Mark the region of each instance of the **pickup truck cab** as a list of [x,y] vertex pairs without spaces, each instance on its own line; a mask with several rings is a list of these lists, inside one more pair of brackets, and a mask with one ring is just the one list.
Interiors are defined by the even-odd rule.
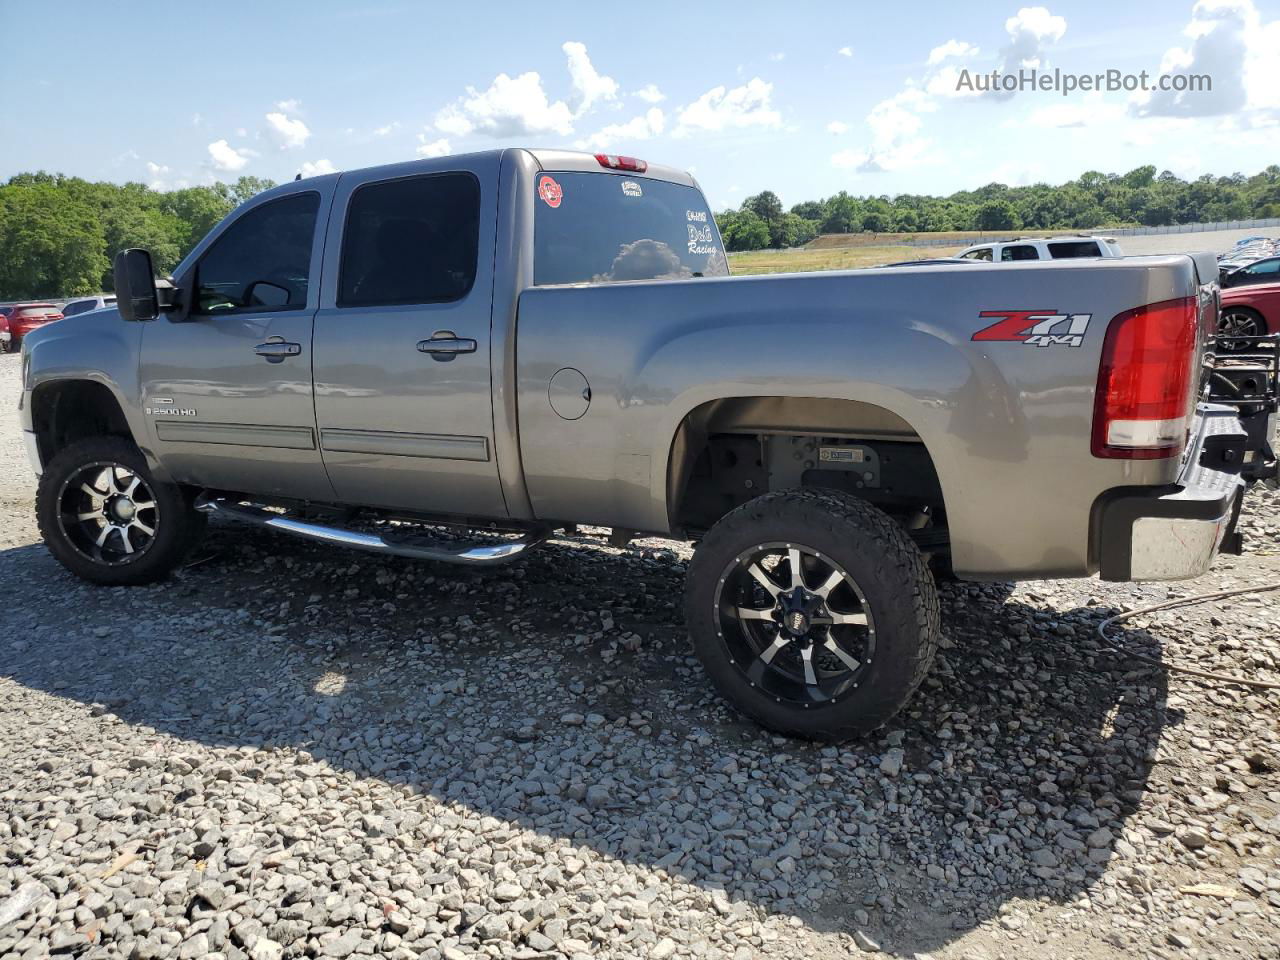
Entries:
[[[69,318],[28,336],[20,417],[39,482],[37,518],[50,551],[74,574],[105,585],[150,582],[174,569],[211,514],[367,551],[474,565],[511,561],[557,530],[587,524],[611,528],[615,544],[641,533],[696,541],[685,596],[692,644],[718,688],[746,713],[777,730],[834,740],[874,728],[895,712],[923,678],[938,643],[937,574],[982,581],[1093,575],[1120,580],[1196,577],[1223,547],[1239,549],[1233,530],[1247,464],[1261,477],[1271,449],[1243,428],[1239,409],[1204,402],[1218,299],[1214,258],[1183,256],[997,264],[951,263],[817,274],[730,278],[715,221],[695,181],[684,172],[623,157],[510,148],[328,175],[282,185],[246,202],[206,238],[158,285],[145,250],[116,257],[117,308]],[[464,531],[462,539],[431,535],[432,524]]]

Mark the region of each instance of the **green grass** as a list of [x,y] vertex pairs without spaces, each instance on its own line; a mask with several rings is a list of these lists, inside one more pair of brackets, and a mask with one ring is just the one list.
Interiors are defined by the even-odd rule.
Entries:
[[893,262],[951,256],[963,247],[919,247],[890,245],[886,246],[863,246],[836,248],[818,248],[806,247],[780,251],[755,251],[729,254],[729,263],[731,274],[743,275],[852,269],[870,267]]

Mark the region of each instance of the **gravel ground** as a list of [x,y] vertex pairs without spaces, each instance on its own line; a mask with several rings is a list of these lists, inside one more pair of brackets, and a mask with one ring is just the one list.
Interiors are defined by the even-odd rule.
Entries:
[[[715,696],[687,651],[678,604],[687,548],[655,539],[618,551],[586,538],[558,541],[514,566],[483,572],[350,554],[247,528],[217,525],[190,567],[162,586],[97,589],[70,578],[42,549],[31,516],[32,483],[16,433],[17,358],[0,356],[0,957],[401,957],[845,958],[866,951],[980,960],[1019,956],[1280,957],[1280,695],[1200,682],[1111,653],[1095,637],[1096,624],[1115,611],[1212,589],[1280,581],[1280,495],[1256,491],[1247,503],[1250,556],[1221,559],[1212,574],[1192,583],[1144,586],[1075,582],[948,587],[943,593],[945,644],[932,675],[905,713],[876,737],[834,749],[773,737],[734,716]],[[1115,631],[1120,645],[1172,662],[1280,681],[1278,593],[1150,615]]]

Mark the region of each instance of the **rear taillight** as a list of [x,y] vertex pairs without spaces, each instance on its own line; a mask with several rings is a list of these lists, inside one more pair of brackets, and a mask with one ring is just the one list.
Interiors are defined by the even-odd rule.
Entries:
[[612,169],[630,171],[643,174],[647,169],[647,161],[626,156],[602,154],[595,155],[598,162],[603,166]]
[[1121,313],[1112,320],[1105,335],[1096,397],[1092,438],[1092,455],[1107,458],[1151,459],[1175,456],[1183,449],[1194,407],[1193,395],[1198,329],[1198,300],[1191,297],[1156,303]]

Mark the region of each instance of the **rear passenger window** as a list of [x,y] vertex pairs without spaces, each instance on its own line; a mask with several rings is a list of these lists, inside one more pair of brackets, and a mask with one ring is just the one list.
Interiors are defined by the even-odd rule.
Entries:
[[480,205],[479,185],[474,176],[464,173],[452,173],[374,183],[358,188],[350,201],[342,247],[337,305],[343,307],[450,302],[465,297],[474,283],[477,265]]
[[1101,255],[1098,245],[1095,241],[1073,241],[1069,242],[1048,243],[1051,258],[1056,259],[1090,257],[1097,257]]
[[318,193],[306,192],[266,203],[247,212],[228,227],[201,258],[196,269],[195,312],[206,314],[243,310],[258,312],[302,309],[306,305],[312,252],[319,202]]
[[1039,260],[1038,252],[1034,246],[1030,245],[1015,245],[1002,248],[1001,255],[1001,261],[1008,261]]

